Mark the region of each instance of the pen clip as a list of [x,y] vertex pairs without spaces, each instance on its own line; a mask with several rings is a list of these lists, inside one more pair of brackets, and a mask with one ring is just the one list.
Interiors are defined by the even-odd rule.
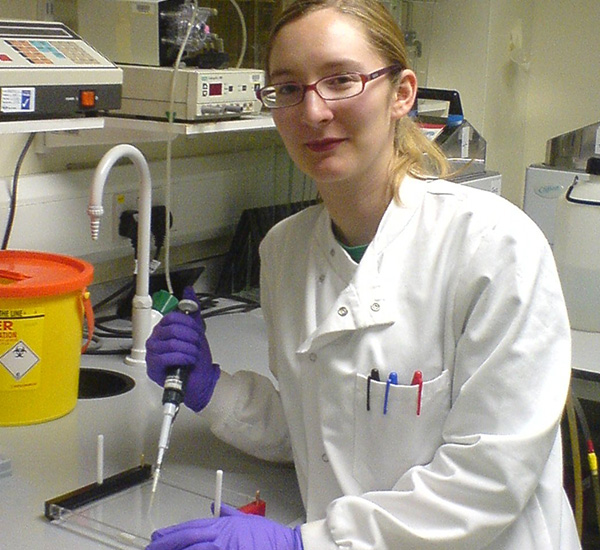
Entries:
[[398,385],[398,377],[396,372],[393,371],[389,373],[386,385],[383,414],[386,415],[388,407],[389,393],[390,385],[395,384],[393,385]]
[[413,377],[411,384],[418,386],[417,399],[417,406],[416,413],[418,417],[421,412],[422,397],[423,383],[423,377],[421,371],[418,370],[414,372]]
[[367,388],[366,407],[367,411],[370,411],[370,390],[371,380],[377,381],[381,381],[380,380],[379,372],[377,368],[373,368],[367,378]]

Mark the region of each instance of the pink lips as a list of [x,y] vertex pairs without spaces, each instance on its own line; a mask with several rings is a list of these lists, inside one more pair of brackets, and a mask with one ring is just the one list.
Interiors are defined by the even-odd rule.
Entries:
[[336,148],[344,140],[340,138],[329,138],[325,139],[312,141],[306,143],[307,148],[314,152],[327,152],[332,150]]

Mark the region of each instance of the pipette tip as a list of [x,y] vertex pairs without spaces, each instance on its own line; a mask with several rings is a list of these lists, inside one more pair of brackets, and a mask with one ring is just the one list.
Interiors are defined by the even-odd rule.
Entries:
[[156,491],[158,485],[160,474],[160,467],[157,467],[154,472],[153,477],[152,490],[150,491],[154,494]]

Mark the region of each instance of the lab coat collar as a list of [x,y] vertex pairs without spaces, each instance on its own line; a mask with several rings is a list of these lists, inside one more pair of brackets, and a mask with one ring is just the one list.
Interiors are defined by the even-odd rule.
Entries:
[[400,201],[393,199],[388,206],[381,220],[376,234],[370,246],[372,250],[377,256],[380,261],[384,251],[391,242],[393,242],[409,223],[423,203],[427,190],[427,186],[425,181],[416,179],[407,175],[403,181],[400,188]]
[[[381,326],[388,326],[394,323],[393,314],[382,291],[380,268],[383,254],[388,245],[402,232],[421,204],[425,193],[425,184],[408,176],[402,184],[401,203],[392,200],[383,216],[374,239],[367,249],[360,263],[356,264],[338,242],[332,230],[332,220],[324,207],[316,223],[310,245],[314,250],[314,276],[318,278],[320,273],[332,272],[347,284],[335,300],[331,309],[324,319],[300,346],[296,352],[301,353],[315,350],[331,343],[347,332]],[[318,299],[316,295],[310,298]]]

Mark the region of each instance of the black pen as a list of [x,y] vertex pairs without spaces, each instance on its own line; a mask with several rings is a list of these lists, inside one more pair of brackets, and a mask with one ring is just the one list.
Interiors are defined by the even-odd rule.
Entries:
[[366,405],[367,411],[370,411],[370,386],[371,380],[380,381],[380,377],[379,372],[377,368],[372,368],[370,374],[367,378],[367,392]]

